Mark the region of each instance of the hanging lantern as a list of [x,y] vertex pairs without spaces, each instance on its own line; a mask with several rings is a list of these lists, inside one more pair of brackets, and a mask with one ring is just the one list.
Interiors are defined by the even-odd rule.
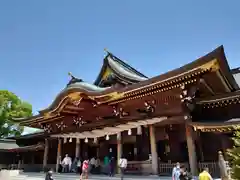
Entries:
[[109,140],[109,135],[106,135],[106,140]]
[[132,133],[131,129],[128,130],[128,135],[131,135]]
[[88,143],[88,137],[87,139],[86,137],[84,142],[87,143]]
[[143,127],[139,126],[137,128],[137,135],[141,135],[142,133],[142,128]]
[[78,144],[80,143],[80,139],[78,137],[76,140],[77,145]]
[[64,144],[67,143],[67,139],[68,138],[64,137]]
[[70,138],[69,140],[70,144],[72,142],[72,138]]

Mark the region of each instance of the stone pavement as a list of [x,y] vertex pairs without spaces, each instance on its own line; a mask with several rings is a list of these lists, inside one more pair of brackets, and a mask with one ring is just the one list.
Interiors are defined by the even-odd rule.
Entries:
[[[23,173],[18,176],[11,179],[12,180],[44,180],[45,176],[45,174],[41,173]],[[171,177],[166,177],[148,176],[135,176],[125,175],[127,176],[123,179],[130,180],[167,180],[171,180]],[[54,174],[53,176],[54,180],[79,180],[80,178],[80,176],[75,174]],[[103,175],[91,175],[93,176],[89,176],[89,180],[118,180],[121,178],[118,176],[114,177],[110,177]]]

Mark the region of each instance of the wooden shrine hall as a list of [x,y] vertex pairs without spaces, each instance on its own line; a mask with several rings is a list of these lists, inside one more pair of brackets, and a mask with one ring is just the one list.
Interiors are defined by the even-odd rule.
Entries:
[[45,151],[35,153],[41,154],[42,160],[39,164],[43,167],[51,166],[58,169],[61,157],[66,153],[73,157],[89,158],[96,156],[102,161],[105,156],[113,156],[118,160],[122,155],[128,159],[129,163],[128,168],[129,172],[135,170],[142,173],[157,174],[168,174],[176,162],[180,162],[186,165],[195,176],[203,166],[208,166],[212,171],[216,171],[218,150],[224,151],[233,145],[230,139],[234,130],[234,125],[239,124],[240,92],[236,77],[238,70],[230,70],[224,51],[223,45],[208,54],[180,68],[152,78],[147,77],[109,52],[105,55],[103,66],[93,85],[75,77],[70,73],[71,79],[64,89],[57,95],[52,104],[37,115],[27,119],[15,119],[20,125],[43,129],[44,133],[34,136],[20,137],[16,141],[29,145],[45,142]]

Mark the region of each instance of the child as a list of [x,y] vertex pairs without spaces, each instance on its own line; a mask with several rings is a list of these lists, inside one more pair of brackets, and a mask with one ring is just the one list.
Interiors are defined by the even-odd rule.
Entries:
[[82,165],[82,172],[80,178],[80,180],[82,180],[85,175],[85,179],[88,179],[88,172],[89,164],[89,160],[84,160],[83,164]]

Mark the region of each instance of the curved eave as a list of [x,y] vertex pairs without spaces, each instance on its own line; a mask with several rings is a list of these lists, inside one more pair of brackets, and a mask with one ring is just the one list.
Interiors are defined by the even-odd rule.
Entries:
[[137,71],[138,70],[133,69],[129,64],[128,66],[125,62],[124,65],[122,62],[124,61],[121,61],[115,57],[113,56],[108,56],[107,59],[108,59],[108,63],[110,67],[111,70],[114,71],[117,76],[122,77],[122,79],[126,79],[127,81],[134,82],[139,82],[147,80],[148,78]]
[[24,118],[13,118],[12,120],[13,122],[23,124],[21,123],[25,122],[29,121],[33,119],[41,119],[44,117],[40,114],[36,115],[34,115],[30,117]]
[[143,74],[135,69],[131,66],[123,61],[117,57],[112,55],[113,58],[114,56],[115,61],[119,63],[120,64],[121,64],[130,70],[137,75],[141,77],[148,78],[148,77]]
[[236,74],[240,73],[240,67],[232,69],[231,68],[231,72],[232,74]]
[[102,67],[98,76],[94,83],[95,85],[99,85],[100,81],[101,81],[104,74],[105,73],[108,66],[108,62],[106,58],[104,58]]
[[147,77],[123,61],[109,53],[108,54],[104,59],[103,65],[99,74],[97,78],[94,83],[95,85],[99,85],[100,83],[104,78],[103,76],[104,76],[108,68],[109,68],[112,73],[124,80],[125,78],[127,83],[128,81],[133,82],[139,82],[147,79]]
[[21,152],[32,151],[43,150],[45,146],[44,144],[38,143],[40,144],[26,146],[15,148],[9,149],[9,151],[17,152]]
[[238,125],[240,124],[240,118],[233,118],[235,119],[230,119],[225,121],[215,122],[190,122],[189,124],[193,126],[200,128],[198,129],[203,128],[215,128],[228,127]]
[[208,104],[217,103],[219,102],[226,101],[237,98],[240,98],[240,91],[237,91],[233,92],[227,93],[220,95],[212,96],[207,98],[197,99],[196,98],[197,104]]
[[145,81],[134,84],[125,88],[124,91],[132,91],[137,88],[141,87],[141,89],[146,88],[155,84],[158,84],[170,82],[180,78],[186,76],[186,74],[190,74],[198,69],[202,69],[205,65],[211,63],[216,58],[220,68],[220,69],[223,75],[224,75],[231,86],[232,89],[235,90],[239,88],[232,74],[231,73],[229,66],[226,59],[223,46],[221,46],[204,56],[192,62],[181,67],[168,72],[163,74],[149,79]]

